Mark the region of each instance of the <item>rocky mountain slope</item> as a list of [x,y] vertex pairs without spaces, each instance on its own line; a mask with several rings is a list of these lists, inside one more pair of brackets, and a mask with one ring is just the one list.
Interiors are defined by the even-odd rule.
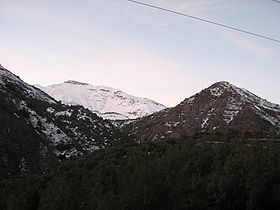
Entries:
[[[68,104],[81,104],[93,110],[99,110],[100,115],[113,119],[128,119],[120,123],[121,130],[114,126],[111,122],[100,117],[82,106],[62,104],[41,90],[24,82],[18,77],[0,65],[0,177],[37,172],[41,173],[47,171],[64,159],[86,154],[98,149],[114,144],[128,137],[124,132],[138,141],[156,141],[168,138],[181,138],[199,133],[228,133],[235,131],[242,133],[260,134],[268,136],[280,136],[280,106],[269,102],[244,89],[239,88],[227,82],[218,82],[185,100],[175,107],[164,109],[164,106],[147,99],[132,97],[118,90],[71,81],[49,87],[53,94],[58,96]],[[148,116],[144,116],[155,111],[159,112]]]
[[106,121],[90,111],[80,106],[68,106],[60,103],[42,91],[26,83],[6,69],[0,66],[0,162],[0,172],[1,176],[8,176],[17,174],[37,172],[43,172],[51,168],[63,159],[88,153],[111,144],[119,140],[121,135],[117,128],[108,121]]
[[37,85],[37,87],[44,91],[56,99],[61,101],[66,104],[71,105],[81,105],[87,108],[96,113],[100,116],[106,119],[116,120],[133,119],[149,115],[153,113],[161,110],[166,108],[165,106],[149,99],[145,98],[136,97],[125,93],[119,90],[108,87],[102,86],[95,86],[85,83],[74,81],[67,81],[61,84],[57,84],[44,87]]
[[279,135],[280,131],[280,106],[269,102],[244,89],[239,88],[227,82],[218,82],[191,97],[186,99],[177,106],[173,108],[167,109],[144,118],[127,123],[123,123],[123,129],[130,133],[130,135],[135,135],[136,139],[143,141],[155,141],[168,138],[178,138],[199,133],[227,133],[233,131],[237,131],[243,133],[261,133],[265,135]]

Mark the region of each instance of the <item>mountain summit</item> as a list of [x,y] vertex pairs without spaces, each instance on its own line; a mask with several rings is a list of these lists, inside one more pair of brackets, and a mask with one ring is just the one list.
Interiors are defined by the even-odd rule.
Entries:
[[238,131],[242,133],[263,133],[269,135],[279,134],[280,130],[280,106],[269,102],[244,89],[239,88],[227,82],[222,81],[216,83],[196,94],[186,99],[174,108],[167,109],[160,112],[135,121],[123,127],[128,130],[140,140],[158,140],[168,138],[180,138],[184,136],[191,135],[198,133],[227,133],[231,131]]
[[107,119],[116,120],[133,119],[149,115],[166,108],[165,106],[154,101],[146,98],[142,98],[133,96],[123,92],[120,90],[104,86],[96,86],[72,80],[70,80],[60,84],[56,84],[45,87],[36,86],[41,89],[56,99],[61,101],[66,104],[71,105],[81,105],[87,108],[96,113],[100,116]]

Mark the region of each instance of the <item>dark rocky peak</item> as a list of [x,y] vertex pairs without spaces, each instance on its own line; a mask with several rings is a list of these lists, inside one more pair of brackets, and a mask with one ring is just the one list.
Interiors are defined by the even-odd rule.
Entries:
[[0,71],[0,91],[3,92],[9,93],[10,97],[12,97],[12,95],[17,95],[17,97],[35,98],[41,101],[46,101],[50,103],[56,103],[56,101],[51,97],[44,92],[37,88],[26,83],[20,79],[20,77],[14,74],[8,70],[1,66]]
[[163,111],[131,123],[132,124],[126,127],[139,139],[143,141],[148,140],[152,140],[153,141],[168,138],[181,138],[182,136],[191,135],[198,133],[207,132],[207,133],[216,132],[226,133],[232,130],[235,130],[243,133],[247,132],[254,133],[262,132],[267,134],[280,133],[280,109],[279,105],[271,103],[253,94],[245,89],[239,88],[231,84],[232,83],[222,81],[216,83],[196,94],[186,99],[177,106]]
[[201,91],[201,92],[205,92],[210,94],[211,96],[216,97],[220,97],[224,94],[227,94],[227,97],[229,94],[234,95],[244,95],[244,91],[246,90],[243,90],[228,82],[224,81],[220,81],[215,83],[209,87]]
[[268,100],[263,99],[247,90],[243,88],[240,88],[228,82],[224,81],[220,81],[215,83],[209,87],[194,95],[189,98],[185,99],[182,103],[183,104],[193,104],[195,100],[196,101],[203,101],[206,103],[210,103],[210,101],[221,101],[223,100],[229,102],[227,103],[231,103],[234,101],[238,101],[243,104],[248,103],[252,105],[260,106],[265,107],[271,109],[278,109],[280,108],[278,104],[276,104],[266,101]]
[[19,81],[20,79],[20,78],[12,73],[8,70],[6,69],[0,64],[0,82],[1,84],[1,80],[3,84],[3,80],[14,80]]
[[90,84],[86,83],[85,83],[73,80],[70,80],[63,82],[67,84],[80,85],[85,85],[83,86],[88,85]]

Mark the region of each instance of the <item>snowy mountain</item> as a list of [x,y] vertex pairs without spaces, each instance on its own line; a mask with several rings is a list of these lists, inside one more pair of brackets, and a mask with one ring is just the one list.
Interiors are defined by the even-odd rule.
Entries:
[[[185,100],[175,107],[164,109],[164,106],[148,99],[135,97],[109,87],[91,85],[74,81],[68,81],[64,83],[43,88],[47,93],[24,82],[18,77],[0,65],[0,177],[37,172],[46,172],[63,160],[75,156],[80,156],[114,144],[118,144],[122,140],[131,140],[130,136],[139,141],[156,141],[168,138],[182,138],[199,133],[229,133],[236,130],[241,133],[258,134],[269,136],[280,136],[280,106],[269,102],[244,89],[239,88],[227,82],[218,82]],[[121,129],[117,128],[109,121],[101,118],[90,110],[96,111],[101,116],[111,119],[133,119],[118,123]],[[65,104],[56,101],[61,99]],[[54,97],[49,96],[47,92]]]
[[74,81],[67,81],[61,84],[57,84],[44,87],[37,85],[36,86],[50,95],[56,99],[61,101],[66,104],[71,105],[81,105],[87,108],[96,113],[103,118],[113,120],[134,119],[152,114],[166,108],[165,106],[154,101],[144,98],[136,97],[125,93],[119,90],[108,87],[102,86],[95,86],[85,83]]
[[186,99],[177,106],[173,108],[167,109],[147,117],[124,124],[123,129],[128,131],[131,135],[135,135],[137,139],[144,141],[149,140],[154,141],[169,138],[180,138],[193,135],[197,133],[228,133],[232,131],[237,131],[241,133],[245,133],[269,135],[280,135],[280,106],[269,102],[244,89],[239,88],[227,82],[218,82],[191,97]]
[[117,128],[108,121],[103,120],[95,114],[81,106],[70,106],[62,104],[58,102],[44,92],[24,82],[18,77],[0,65],[0,156],[0,177],[21,174],[37,172],[43,172],[51,168],[65,158],[87,154],[97,149],[106,147],[107,145],[111,145],[120,140],[121,134]]

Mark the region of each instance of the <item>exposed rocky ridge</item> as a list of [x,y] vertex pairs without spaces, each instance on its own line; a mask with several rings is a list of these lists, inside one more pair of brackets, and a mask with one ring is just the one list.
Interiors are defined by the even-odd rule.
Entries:
[[60,103],[42,91],[24,82],[9,71],[1,67],[0,72],[0,167],[1,176],[8,176],[18,174],[37,172],[43,172],[51,168],[62,160],[69,157],[82,155],[104,147],[120,140],[121,134],[117,128],[108,121],[106,121],[90,111],[80,106],[68,106]]
[[100,116],[106,119],[114,120],[118,120],[133,119],[143,117],[149,115],[166,108],[165,106],[154,101],[146,98],[137,97],[127,94],[120,90],[104,86],[96,86],[71,80],[58,84],[52,85],[44,87],[37,85],[37,87],[41,89],[56,99],[61,101],[66,104],[71,105],[81,105],[89,109]]
[[197,133],[226,133],[234,130],[243,133],[262,133],[266,135],[279,135],[280,127],[280,106],[269,102],[244,89],[239,88],[227,82],[218,82],[207,88],[192,97],[186,99],[177,106],[173,108],[167,109],[144,118],[128,123],[122,125],[123,129],[130,133],[130,135],[135,135],[138,140],[145,141],[155,141],[167,138],[180,138],[189,135],[193,135]]

